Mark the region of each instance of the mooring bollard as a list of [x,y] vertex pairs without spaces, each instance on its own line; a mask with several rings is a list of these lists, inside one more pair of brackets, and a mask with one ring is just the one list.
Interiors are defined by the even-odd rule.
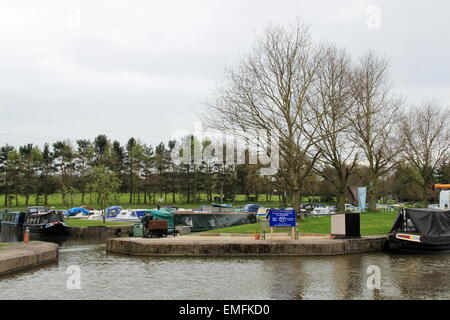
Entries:
[[28,226],[24,232],[23,237],[23,241],[24,243],[28,243],[29,241],[29,234],[30,232]]

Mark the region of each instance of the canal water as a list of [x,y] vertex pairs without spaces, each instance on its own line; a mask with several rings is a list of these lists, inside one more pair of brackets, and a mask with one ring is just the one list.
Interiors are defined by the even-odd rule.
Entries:
[[[104,240],[78,240],[52,239],[61,245],[59,264],[0,277],[0,299],[141,299],[406,299],[450,299],[450,254],[434,255],[396,255],[384,253],[357,254],[344,256],[314,257],[267,258],[167,258],[139,257],[106,253]],[[20,234],[2,233],[0,242],[20,240]]]

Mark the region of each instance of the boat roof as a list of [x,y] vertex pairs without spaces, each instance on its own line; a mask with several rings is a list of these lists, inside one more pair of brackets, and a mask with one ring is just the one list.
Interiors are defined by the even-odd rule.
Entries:
[[[422,234],[427,237],[450,237],[450,210],[445,211],[440,209],[422,208],[405,208],[406,216],[411,220],[418,231]],[[393,230],[401,224],[403,218],[402,216],[402,212],[400,212],[393,226]]]

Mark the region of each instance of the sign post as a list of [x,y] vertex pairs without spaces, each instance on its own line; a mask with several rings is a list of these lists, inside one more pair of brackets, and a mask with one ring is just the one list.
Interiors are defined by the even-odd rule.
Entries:
[[295,239],[296,216],[296,212],[297,211],[293,210],[271,209],[269,212],[270,226],[271,240],[273,240],[273,235],[274,227],[291,227],[291,239]]

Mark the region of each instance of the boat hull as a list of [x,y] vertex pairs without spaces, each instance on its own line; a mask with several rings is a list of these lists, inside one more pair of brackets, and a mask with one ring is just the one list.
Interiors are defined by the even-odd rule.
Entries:
[[450,242],[436,243],[416,242],[398,239],[394,235],[390,235],[387,239],[385,249],[389,251],[399,253],[422,254],[448,253],[450,253]]
[[191,227],[191,231],[197,232],[229,227],[234,226],[255,223],[256,221],[256,213],[232,213],[210,212],[199,213],[193,212],[173,212],[174,221],[174,225],[177,226],[182,225]]
[[67,226],[61,223],[57,223],[50,226],[35,226],[29,225],[24,228],[28,227],[30,233],[46,234],[59,235],[67,235],[68,231]]

